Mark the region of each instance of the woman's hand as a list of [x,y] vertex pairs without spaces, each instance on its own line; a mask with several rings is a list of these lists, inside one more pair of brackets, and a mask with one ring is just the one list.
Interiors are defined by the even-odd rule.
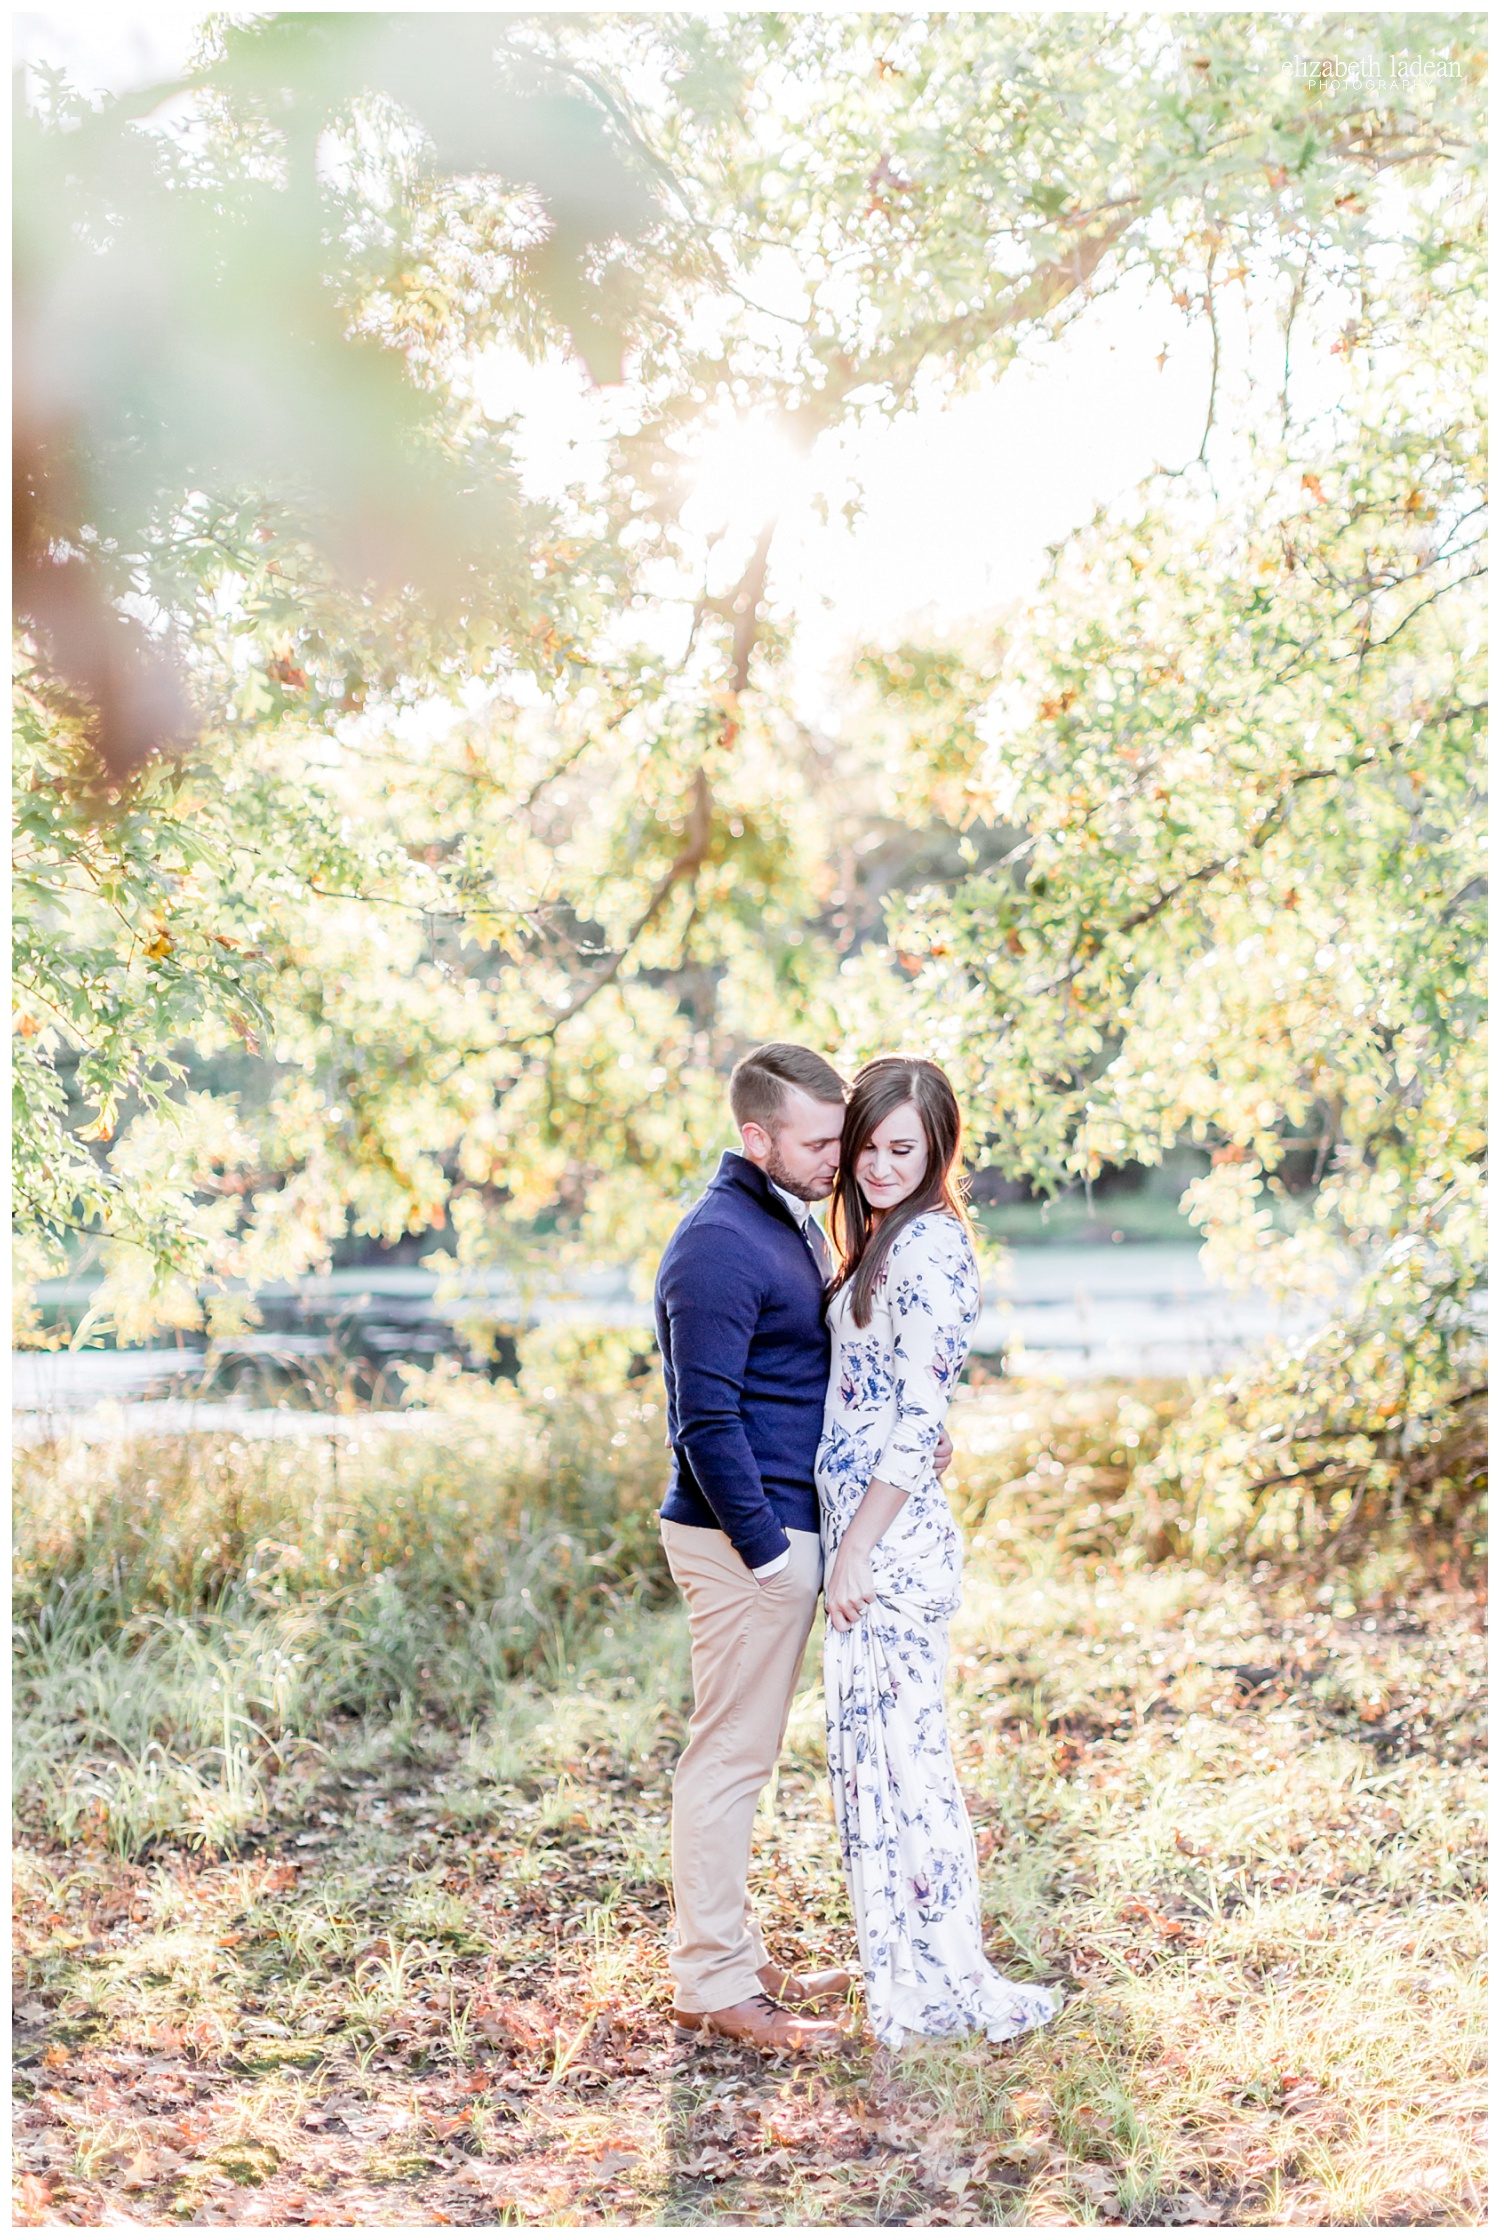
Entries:
[[847,1631],[878,1597],[870,1558],[873,1549],[893,1523],[909,1497],[907,1492],[876,1479],[871,1481],[840,1542],[824,1586],[825,1607],[836,1630]]
[[877,1597],[869,1551],[847,1535],[837,1550],[832,1568],[824,1589],[824,1599],[830,1623],[840,1632],[850,1629]]

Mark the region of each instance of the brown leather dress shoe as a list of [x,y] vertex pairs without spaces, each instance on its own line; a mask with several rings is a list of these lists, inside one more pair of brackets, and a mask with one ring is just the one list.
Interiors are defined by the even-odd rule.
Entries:
[[844,1970],[831,1969],[800,1976],[771,1963],[758,1970],[758,1979],[767,1995],[787,2007],[815,2008],[840,2001],[846,1997],[852,1986],[852,1976]]
[[700,2015],[687,2014],[675,2009],[673,2017],[680,2037],[686,2038],[705,2031],[745,2044],[763,2052],[833,2052],[847,2043],[846,2035],[833,2021],[793,2014],[763,1994],[724,2009]]

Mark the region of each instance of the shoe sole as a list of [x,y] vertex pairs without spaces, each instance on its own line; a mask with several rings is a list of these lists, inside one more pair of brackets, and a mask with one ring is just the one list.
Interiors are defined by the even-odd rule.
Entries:
[[856,2041],[849,2033],[841,2031],[832,2036],[819,2035],[804,2044],[760,2045],[753,2038],[735,2036],[715,2029],[706,2016],[698,2017],[681,2015],[673,2011],[674,2040],[680,2045],[701,2045],[706,2038],[730,2045],[737,2045],[769,2055],[843,2050],[852,2047]]
[[[808,2000],[804,2006],[788,2006],[786,2010],[805,2022],[836,2013],[850,2001],[836,1990],[827,1990],[823,1997]],[[691,2037],[710,2026],[705,2013],[678,2013],[675,2005],[672,2009],[672,2024],[680,2036]]]

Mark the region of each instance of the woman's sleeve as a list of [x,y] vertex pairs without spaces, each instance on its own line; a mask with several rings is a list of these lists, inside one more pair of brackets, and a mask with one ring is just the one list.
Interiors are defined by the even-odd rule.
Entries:
[[914,1493],[932,1474],[932,1457],[969,1344],[981,1301],[978,1274],[968,1240],[956,1224],[945,1219],[913,1230],[895,1244],[885,1277],[893,1329],[893,1366],[897,1404],[895,1422],[873,1476],[901,1490]]

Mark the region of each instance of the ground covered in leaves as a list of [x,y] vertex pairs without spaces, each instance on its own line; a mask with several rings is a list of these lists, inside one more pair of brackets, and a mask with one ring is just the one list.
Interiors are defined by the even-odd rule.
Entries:
[[[236,1859],[166,1848],[137,1863],[24,1835],[17,1868],[18,2215],[21,2222],[287,2224],[1482,2223],[1482,1608],[1461,1591],[1331,1606],[1177,1568],[1047,1575],[980,1549],[955,1644],[955,1739],[979,1833],[994,1958],[1070,1990],[1062,2020],[1030,2043],[784,2064],[674,2044],[668,2018],[666,1848],[670,1764],[681,1741],[686,1645],[675,1613],[620,1619],[548,1690],[517,1683],[467,1739],[432,1725],[332,1729],[277,1776],[269,1819]],[[852,1942],[820,1774],[816,1665],[811,1656],[778,1790],[761,1817],[757,1877],[771,1947],[787,1961],[848,1958]]]

